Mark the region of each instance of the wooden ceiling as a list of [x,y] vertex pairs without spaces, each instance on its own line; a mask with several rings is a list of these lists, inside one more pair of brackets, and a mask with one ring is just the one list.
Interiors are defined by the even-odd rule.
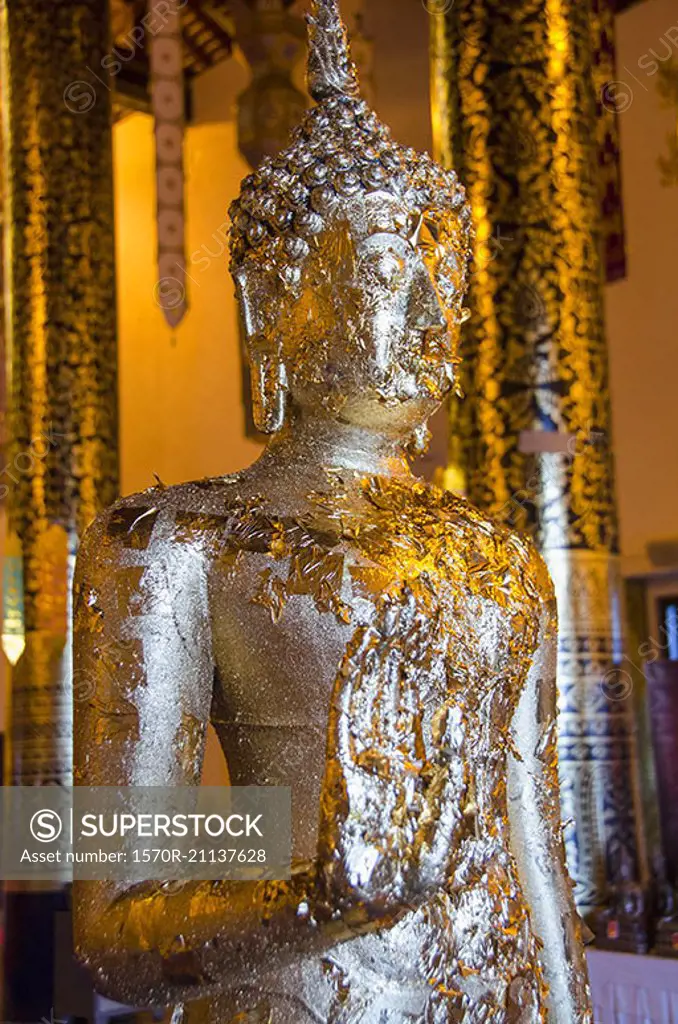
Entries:
[[[187,84],[187,109],[190,118],[190,86],[192,78],[231,56],[234,42],[236,7],[251,8],[258,2],[272,6],[278,4],[285,9],[294,5],[299,0],[203,0],[186,0],[181,9],[184,62]],[[151,31],[142,27],[156,7],[162,12],[160,4],[156,5],[148,0],[110,0],[112,28],[116,60],[121,66],[120,71],[114,76],[116,97],[114,105],[115,118],[122,116],[131,109],[149,110],[149,74],[148,47]],[[146,25],[153,24],[148,19]]]
[[[112,26],[114,56],[121,69],[114,77],[116,100],[115,105],[117,118],[132,109],[149,109],[149,66],[148,49],[151,38],[152,20],[142,21],[153,8],[143,0],[111,0]],[[184,64],[188,88],[192,78],[230,56],[232,52],[234,33],[234,24],[229,0],[187,0],[181,11]]]
[[[233,21],[229,0],[187,0],[181,7],[182,33],[184,45],[185,69],[189,74],[199,73],[230,55],[233,41]],[[142,59],[147,58],[146,49],[153,30],[153,18],[162,19],[162,6],[157,4],[157,14],[154,14],[154,5],[141,0],[111,0],[112,30],[115,48],[121,51],[134,51]],[[134,39],[140,39],[136,46]]]
[[615,9],[616,13],[621,13],[626,10],[634,6],[636,6],[640,3],[645,1],[643,0],[616,0],[615,5]]

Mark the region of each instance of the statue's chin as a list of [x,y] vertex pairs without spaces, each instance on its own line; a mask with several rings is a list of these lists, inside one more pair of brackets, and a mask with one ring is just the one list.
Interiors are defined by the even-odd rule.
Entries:
[[379,391],[382,402],[388,406],[411,406],[413,412],[421,410],[424,418],[431,415],[450,392],[454,381],[454,367],[450,364],[433,363],[423,366],[419,366],[414,370],[399,369],[392,373],[389,380]]
[[416,365],[405,367],[396,363],[383,373],[370,366],[362,376],[357,375],[347,380],[347,375],[328,375],[322,386],[315,383],[310,387],[305,381],[294,380],[291,395],[291,406],[302,419],[309,420],[320,418],[348,425],[363,430],[406,440],[434,414],[452,389],[454,381],[454,368],[452,364],[418,359]]

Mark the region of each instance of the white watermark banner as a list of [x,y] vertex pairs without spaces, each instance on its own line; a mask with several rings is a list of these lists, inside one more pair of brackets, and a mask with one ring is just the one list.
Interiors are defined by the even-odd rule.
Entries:
[[1,787],[0,880],[94,880],[140,882],[149,880],[184,881],[195,879],[284,880],[291,876],[291,799],[289,787]]

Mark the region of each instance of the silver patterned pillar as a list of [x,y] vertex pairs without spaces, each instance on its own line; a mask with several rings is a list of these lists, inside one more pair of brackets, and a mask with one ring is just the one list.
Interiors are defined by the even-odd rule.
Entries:
[[453,477],[462,468],[469,498],[519,529],[532,531],[547,561],[557,590],[559,613],[560,757],[563,819],[575,822],[566,832],[568,859],[580,910],[587,913],[604,904],[609,882],[645,878],[645,855],[641,838],[632,694],[620,667],[624,649],[623,593],[620,570],[603,297],[600,202],[595,91],[591,71],[593,8],[588,0],[456,0],[432,17],[434,122],[439,158],[456,167],[471,197],[476,233],[469,320],[463,349],[465,402],[454,404],[452,430]]

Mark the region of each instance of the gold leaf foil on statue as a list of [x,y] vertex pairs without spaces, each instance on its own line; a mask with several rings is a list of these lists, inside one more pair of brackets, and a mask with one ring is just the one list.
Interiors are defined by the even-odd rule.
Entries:
[[[208,723],[218,732],[233,785],[292,786],[293,875],[288,882],[199,882],[139,889],[76,884],[76,943],[100,990],[133,1005],[183,1004],[187,1020],[417,1024],[591,1021],[585,962],[562,849],[552,733],[542,731],[555,715],[553,599],[549,577],[533,547],[454,496],[412,477],[405,453],[454,383],[470,242],[468,209],[455,174],[398,145],[360,98],[336,2],[315,0],[310,31],[310,82],[317,103],[295,133],[290,148],[248,178],[233,209],[232,261],[247,339],[259,426],[275,432],[259,462],[237,476],[161,489],[124,499],[94,523],[83,542],[77,569],[76,665],[95,666],[94,694],[76,706],[76,776],[81,784],[197,785]],[[110,697],[111,676],[96,652],[119,638],[135,642],[112,685],[137,711],[138,738],[130,742],[100,710],[100,692]],[[127,588],[137,578],[138,600]]]

